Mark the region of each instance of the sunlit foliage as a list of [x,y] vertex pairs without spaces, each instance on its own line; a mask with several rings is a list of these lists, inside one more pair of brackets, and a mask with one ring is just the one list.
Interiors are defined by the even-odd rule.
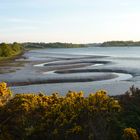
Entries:
[[[11,98],[11,91],[7,87],[5,83],[0,83],[1,98],[2,97],[6,96],[6,100],[2,102],[0,109],[0,140],[47,140],[124,140],[135,137],[131,140],[139,140],[139,137],[136,129],[130,129],[132,123],[128,124],[125,118],[125,106],[123,106],[124,100],[108,96],[106,91],[100,90],[95,93],[91,93],[88,97],[84,97],[84,93],[82,91],[80,92],[69,91],[65,96],[61,96],[57,93],[53,93],[50,97],[41,93],[36,94],[32,93],[28,94],[17,94]],[[120,118],[123,113],[124,120]],[[134,128],[139,128],[135,126]]]
[[138,135],[136,130],[132,128],[128,128],[124,129],[124,133],[123,136],[124,140],[140,140],[139,136]]
[[10,89],[7,88],[7,84],[3,82],[1,82],[0,85],[0,106],[1,106],[7,102],[10,98],[11,97],[11,93]]

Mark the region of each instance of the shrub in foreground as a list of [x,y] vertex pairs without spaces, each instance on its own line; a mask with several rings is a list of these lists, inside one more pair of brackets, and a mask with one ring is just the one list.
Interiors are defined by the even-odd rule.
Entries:
[[[83,97],[83,92],[75,92],[69,91],[65,97],[61,96],[57,93],[55,93],[49,96],[42,94],[18,94],[11,98],[11,97],[2,104],[0,108],[0,140],[39,140],[37,139],[44,140],[77,140],[116,140],[127,139],[127,133],[129,129],[125,129],[129,126],[121,117],[122,113],[125,117],[124,109],[119,105],[124,103],[119,99],[113,98],[107,95],[106,91],[101,90],[91,94],[87,97]],[[136,130],[132,129],[135,133],[137,137],[131,137],[135,140],[138,140],[135,138],[139,138]],[[6,88],[5,92],[9,94],[9,90]],[[2,88],[0,85],[0,89]]]

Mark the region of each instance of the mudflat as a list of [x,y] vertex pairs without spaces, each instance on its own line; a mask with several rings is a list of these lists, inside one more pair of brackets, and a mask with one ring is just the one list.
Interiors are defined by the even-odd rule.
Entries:
[[95,52],[94,49],[96,48],[77,48],[73,49],[56,49],[36,50],[32,50],[24,54],[23,57],[15,59],[10,61],[4,62],[0,64],[0,81],[4,81],[8,83],[8,84],[15,93],[33,92],[37,92],[42,91],[48,94],[56,91],[61,92],[61,94],[65,93],[69,90],[75,90],[77,91],[82,90],[86,93],[92,92],[97,90],[102,89],[108,90],[109,94],[112,95],[121,94],[125,92],[132,85],[139,86],[140,76],[139,78],[140,72],[139,66],[140,64],[140,58],[132,56],[117,56],[110,54],[112,50],[108,50],[108,54],[106,51],[100,49],[98,53],[97,51],[98,47]]

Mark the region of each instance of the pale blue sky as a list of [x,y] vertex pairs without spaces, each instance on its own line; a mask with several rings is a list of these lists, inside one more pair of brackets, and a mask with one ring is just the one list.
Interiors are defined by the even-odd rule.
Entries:
[[22,42],[30,41],[35,42],[64,42],[83,43],[102,42],[108,40],[140,40],[140,0],[0,0],[0,42],[15,42],[13,41]]

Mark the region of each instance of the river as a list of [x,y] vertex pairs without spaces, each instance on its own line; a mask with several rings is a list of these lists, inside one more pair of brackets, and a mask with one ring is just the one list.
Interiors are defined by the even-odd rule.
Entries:
[[2,71],[0,75],[0,81],[8,82],[11,87],[11,90],[15,93],[43,92],[49,95],[54,92],[58,92],[62,95],[65,95],[69,90],[80,91],[84,91],[86,95],[93,93],[100,89],[108,90],[109,95],[115,95],[122,94],[129,89],[130,86],[134,85],[140,88],[140,47],[89,47],[87,48],[70,48],[48,49],[44,49],[32,50],[25,53],[23,57],[25,59],[18,59],[13,62],[8,62],[8,64],[4,64],[0,67]]

